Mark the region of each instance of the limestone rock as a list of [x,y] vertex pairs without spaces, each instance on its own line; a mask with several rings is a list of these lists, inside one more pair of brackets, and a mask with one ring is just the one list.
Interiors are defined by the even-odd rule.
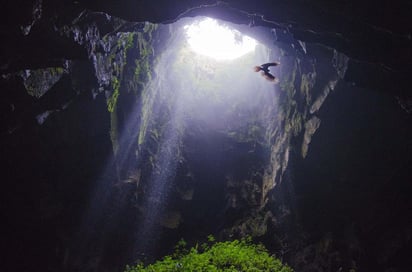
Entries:
[[64,69],[60,67],[53,67],[51,68],[40,69],[34,70],[24,70],[19,73],[22,79],[23,79],[24,85],[28,93],[32,96],[39,98],[43,96],[47,91],[51,89],[56,82],[58,82],[64,73]]
[[304,159],[307,155],[308,149],[313,135],[314,135],[316,131],[319,127],[321,123],[321,121],[318,117],[314,116],[312,118],[305,123],[305,130],[304,137],[302,145],[302,156]]

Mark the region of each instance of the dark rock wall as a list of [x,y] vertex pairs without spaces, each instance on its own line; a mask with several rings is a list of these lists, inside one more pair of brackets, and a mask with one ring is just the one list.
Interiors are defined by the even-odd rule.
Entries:
[[[2,263],[2,271],[9,271],[13,269],[42,271],[46,268],[52,272],[61,269],[69,246],[78,227],[78,223],[82,216],[94,183],[99,176],[111,153],[111,144],[108,135],[110,125],[104,97],[93,99],[89,93],[82,98],[72,103],[70,108],[61,113],[52,116],[41,128],[33,118],[19,118],[19,122],[11,133],[2,131],[1,157],[3,189],[1,195],[2,203],[1,211],[4,224],[2,250],[3,254]],[[27,112],[33,108],[33,104],[27,103],[20,103],[16,105],[16,111],[22,108]],[[20,100],[24,100],[25,95],[21,94]]]
[[404,254],[410,250],[410,221],[406,215],[411,208],[411,203],[407,196],[411,193],[410,174],[411,145],[409,140],[411,136],[410,117],[398,107],[395,99],[385,94],[378,94],[342,84],[337,87],[337,91],[331,95],[319,113],[322,123],[311,145],[312,151],[304,161],[297,160],[295,165],[291,164],[291,184],[284,184],[285,188],[293,185],[294,204],[298,212],[297,221],[316,243],[307,240],[307,247],[294,256],[299,271],[305,271],[316,263],[318,267],[331,265],[337,270],[340,262],[346,272],[351,268],[363,271],[377,270],[386,271],[406,271],[410,264]]

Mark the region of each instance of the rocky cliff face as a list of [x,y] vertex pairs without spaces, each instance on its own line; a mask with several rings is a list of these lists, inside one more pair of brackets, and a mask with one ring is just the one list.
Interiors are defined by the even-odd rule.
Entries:
[[[366,271],[383,268],[387,271],[400,271],[409,264],[405,253],[410,249],[411,226],[406,217],[411,206],[408,200],[410,170],[410,95],[407,78],[411,71],[411,39],[406,17],[411,8],[409,3],[375,5],[375,13],[370,13],[368,3],[332,3],[320,1],[261,1],[253,4],[246,1],[161,1],[125,1],[118,2],[101,1],[9,3],[5,10],[1,59],[2,113],[1,141],[5,186],[2,213],[7,223],[5,248],[7,269],[17,266],[19,270],[116,271],[137,257],[149,259],[168,251],[181,236],[193,242],[213,232],[223,238],[250,235],[263,242],[299,271]],[[277,72],[281,80],[277,92],[257,95],[236,104],[216,104],[214,122],[204,118],[202,94],[191,97],[192,108],[182,110],[184,83],[210,92],[217,86],[204,86],[205,77],[231,77],[217,67],[197,67],[199,74],[184,76],[174,84],[169,83],[181,74],[172,74],[174,63],[185,64],[185,54],[167,51],[179,38],[179,20],[200,15],[210,16],[231,22],[235,28],[257,39],[266,46],[263,54],[268,58],[277,57],[282,64]],[[216,102],[235,97],[215,95]]]

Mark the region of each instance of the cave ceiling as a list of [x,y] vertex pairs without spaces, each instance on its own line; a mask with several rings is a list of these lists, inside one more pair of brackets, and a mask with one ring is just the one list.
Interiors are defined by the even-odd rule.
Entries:
[[[397,96],[410,98],[411,94],[405,87],[411,71],[412,53],[411,27],[409,21],[409,15],[411,11],[411,3],[407,1],[379,1],[371,4],[367,1],[323,1],[319,0],[303,1],[191,1],[139,1],[133,0],[111,1],[42,1],[38,0],[30,2],[16,1],[7,3],[3,11],[2,21],[1,72],[3,74],[24,69],[57,66],[62,65],[62,60],[88,58],[84,48],[67,37],[62,36],[56,29],[65,25],[69,28],[85,10],[104,13],[132,22],[148,21],[158,23],[171,23],[179,18],[203,15],[250,26],[261,26],[290,32],[298,40],[309,43],[321,44],[345,54],[351,59],[345,79],[359,86],[393,93]],[[106,25],[101,28],[102,34],[106,31],[114,31],[113,26]]]

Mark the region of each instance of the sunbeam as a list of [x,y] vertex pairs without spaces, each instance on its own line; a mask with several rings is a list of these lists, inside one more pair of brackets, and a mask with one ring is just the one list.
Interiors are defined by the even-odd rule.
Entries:
[[[268,111],[277,110],[277,101],[273,85],[257,77],[252,68],[256,63],[260,63],[272,58],[270,50],[264,46],[238,32],[219,25],[217,21],[207,18],[185,26],[169,41],[167,46],[159,56],[154,69],[156,76],[151,79],[143,93],[143,102],[141,110],[141,116],[139,144],[140,156],[144,156],[144,150],[150,150],[150,159],[153,164],[151,172],[148,176],[145,199],[142,203],[142,209],[146,212],[136,231],[136,247],[138,252],[150,252],[155,245],[159,230],[156,224],[161,221],[173,190],[179,161],[184,160],[181,147],[185,138],[200,127],[209,133],[236,135],[249,131],[252,125],[257,132],[261,128],[268,128],[272,118],[267,118]],[[265,129],[261,129],[259,138],[264,139]],[[189,35],[189,46],[182,37]],[[200,51],[193,52],[197,45]],[[219,61],[224,59],[232,61]],[[240,37],[240,42],[235,40]],[[201,48],[202,44],[207,46]]]

